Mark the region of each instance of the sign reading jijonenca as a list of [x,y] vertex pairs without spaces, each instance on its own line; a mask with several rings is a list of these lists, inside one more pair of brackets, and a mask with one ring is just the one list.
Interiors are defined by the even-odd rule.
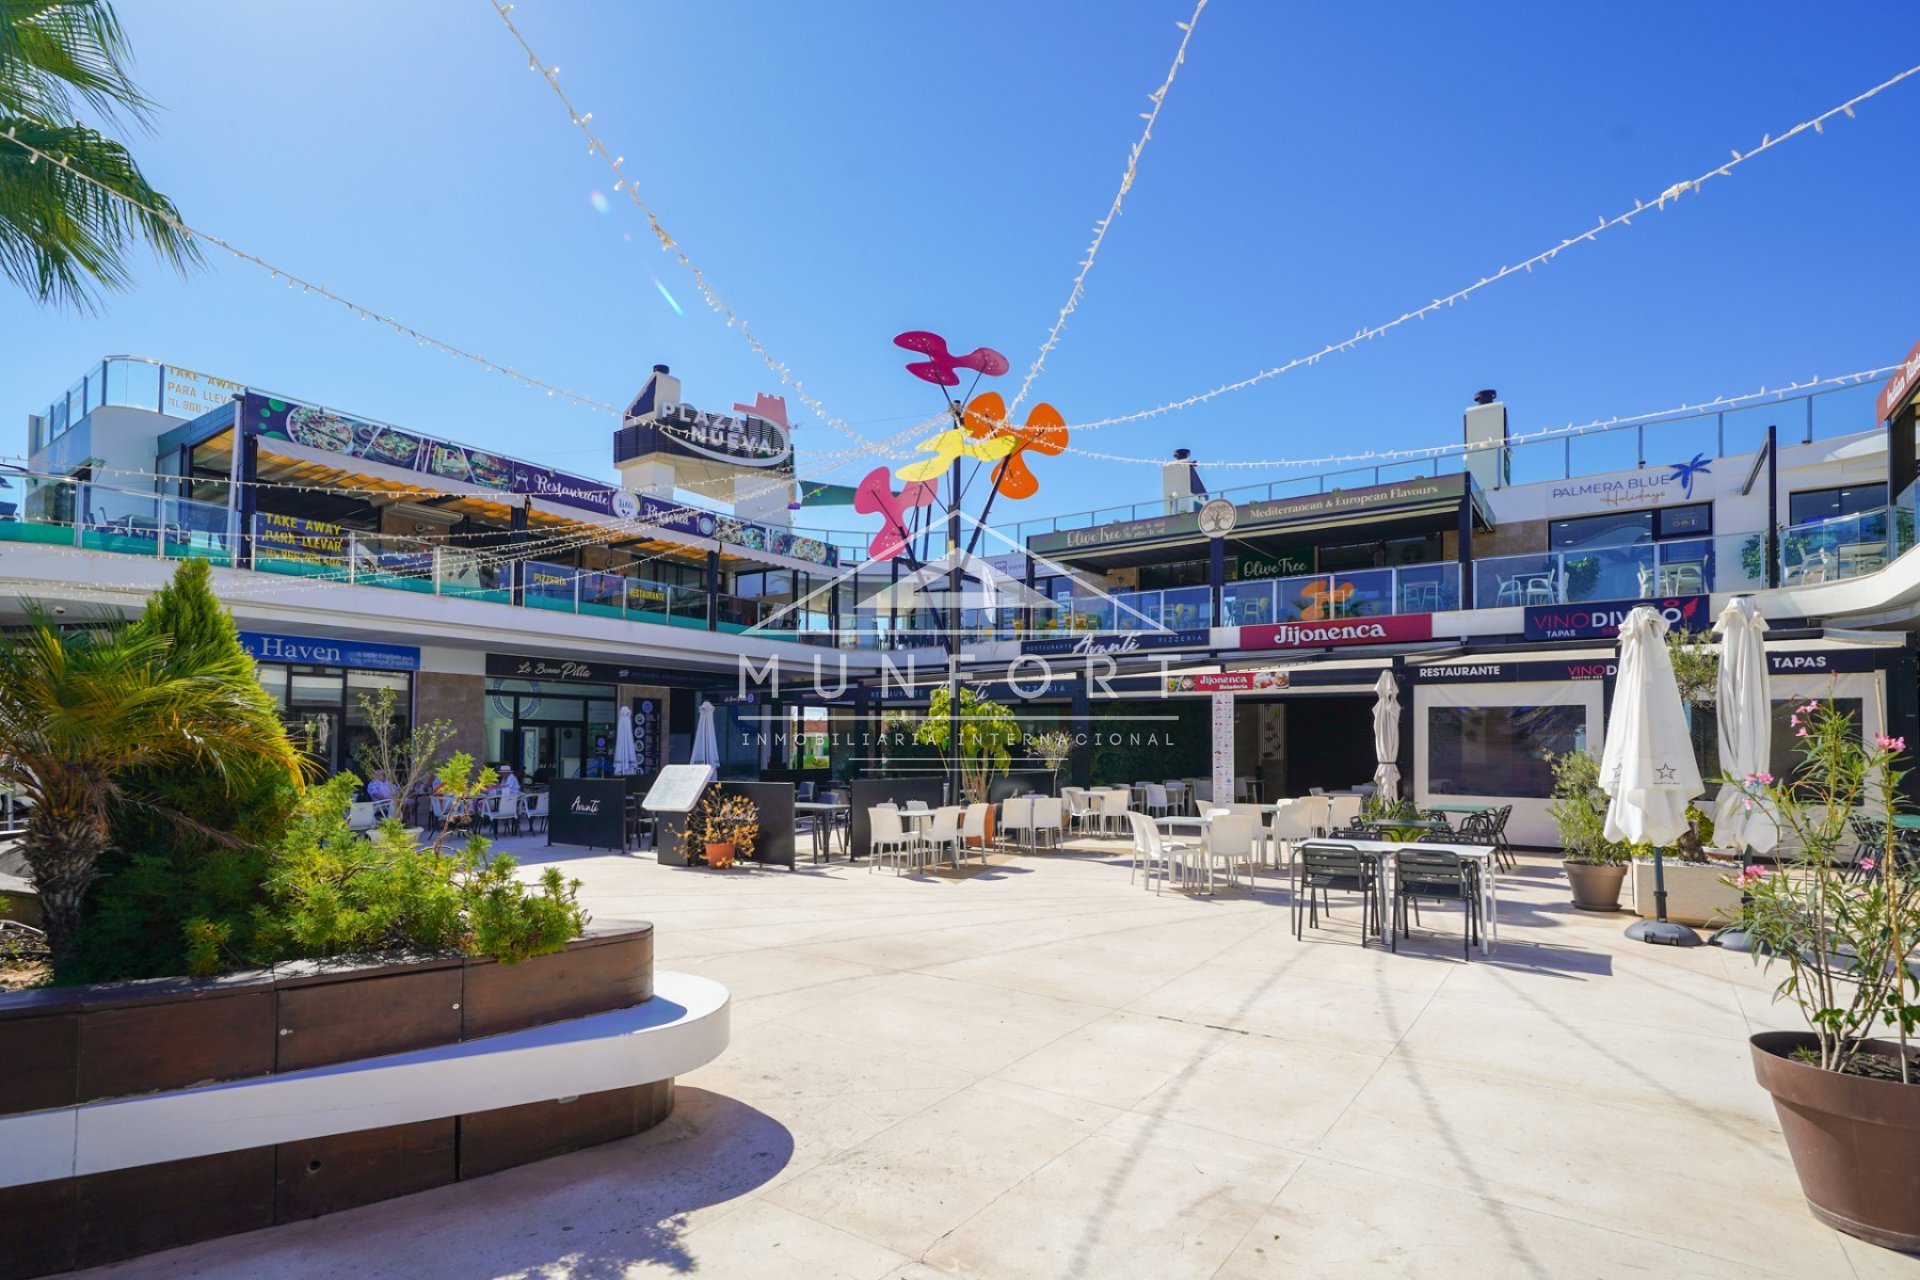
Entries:
[[1429,640],[1433,635],[1431,614],[1411,614],[1241,626],[1239,646],[1243,649],[1297,649]]

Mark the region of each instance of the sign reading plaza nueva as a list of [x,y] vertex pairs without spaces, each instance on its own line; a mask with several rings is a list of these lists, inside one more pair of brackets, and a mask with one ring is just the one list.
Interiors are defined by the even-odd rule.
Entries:
[[1524,633],[1527,640],[1615,638],[1624,619],[1633,608],[1644,605],[1659,609],[1671,629],[1701,632],[1712,625],[1708,596],[1692,596],[1596,602],[1582,604],[1529,606],[1524,611]]
[[1418,641],[1432,639],[1432,616],[1427,613],[1241,626],[1240,631],[1240,649],[1296,649]]
[[[1244,534],[1264,526],[1282,525],[1331,515],[1389,513],[1398,509],[1457,499],[1466,492],[1467,477],[1462,473],[1303,496],[1251,502],[1236,506],[1235,533]],[[1201,537],[1203,532],[1198,512],[1188,512],[1036,535],[1027,540],[1030,553],[1045,555],[1137,543]]]

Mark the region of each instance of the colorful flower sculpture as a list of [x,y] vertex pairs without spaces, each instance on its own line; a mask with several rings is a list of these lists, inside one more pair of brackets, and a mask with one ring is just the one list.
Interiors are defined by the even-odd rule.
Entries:
[[953,428],[922,441],[916,447],[916,451],[933,453],[933,457],[899,467],[896,474],[902,482],[936,482],[957,458],[965,457],[980,461],[990,461],[1007,457],[1016,447],[1016,440],[1009,436],[981,441],[971,440],[965,430]]
[[893,559],[902,553],[910,537],[905,514],[914,508],[930,506],[935,502],[937,485],[934,481],[910,483],[897,495],[893,492],[889,470],[881,466],[868,473],[860,482],[855,492],[854,509],[861,514],[880,514],[884,517],[882,526],[869,543],[869,555],[876,560]]
[[1355,585],[1349,581],[1330,585],[1324,581],[1315,581],[1307,584],[1302,591],[1302,597],[1312,602],[1301,613],[1301,620],[1306,621],[1328,620],[1342,615],[1342,606],[1346,605],[1355,592]]
[[964,356],[952,356],[944,336],[926,331],[909,331],[897,335],[894,340],[896,346],[928,356],[926,360],[907,364],[907,370],[919,378],[943,387],[957,386],[961,380],[956,369],[970,369],[984,376],[1001,376],[1009,370],[1010,364],[1002,354],[990,348],[980,347]]
[[1038,492],[1039,484],[1025,458],[1031,452],[1056,457],[1066,450],[1070,434],[1059,411],[1048,403],[1037,403],[1030,411],[1023,427],[1002,425],[1006,415],[1004,401],[997,392],[988,392],[976,397],[968,404],[964,419],[966,430],[974,437],[992,441],[1009,440],[1014,447],[994,471],[994,489],[1011,500],[1023,500]]

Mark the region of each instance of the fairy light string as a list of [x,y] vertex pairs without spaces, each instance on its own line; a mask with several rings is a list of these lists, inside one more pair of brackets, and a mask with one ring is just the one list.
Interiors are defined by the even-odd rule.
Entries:
[[1122,205],[1136,178],[1141,157],[1151,137],[1167,95],[1186,57],[1188,46],[1208,0],[1198,0],[1189,20],[1175,24],[1183,33],[1174,58],[1161,85],[1148,95],[1152,110],[1140,114],[1145,124],[1132,147],[1118,188],[1104,217],[1093,226],[1093,237],[1071,286],[1069,295],[1008,408],[1009,418],[1025,400],[1035,380],[1039,377],[1069,318],[1076,311],[1084,292],[1085,285],[1109,230],[1122,211]]

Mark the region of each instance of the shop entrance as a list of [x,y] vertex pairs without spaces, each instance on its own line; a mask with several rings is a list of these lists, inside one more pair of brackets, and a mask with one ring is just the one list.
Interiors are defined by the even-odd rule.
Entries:
[[491,764],[509,763],[527,783],[542,784],[554,779],[609,776],[616,718],[614,686],[548,683],[528,680],[496,679],[490,682],[487,704],[487,741]]
[[1283,701],[1284,724],[1279,736],[1284,743],[1282,788],[1276,794],[1268,782],[1269,798],[1306,795],[1313,789],[1342,790],[1371,782],[1377,765],[1373,734],[1374,695],[1299,695]]

